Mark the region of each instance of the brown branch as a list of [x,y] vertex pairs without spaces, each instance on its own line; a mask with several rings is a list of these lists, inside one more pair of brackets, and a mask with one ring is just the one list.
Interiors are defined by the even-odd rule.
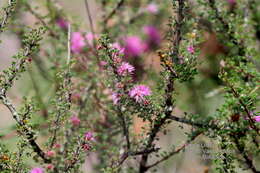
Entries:
[[78,141],[78,145],[73,155],[73,157],[71,161],[65,166],[65,170],[63,171],[67,172],[71,169],[75,167],[77,162],[78,162],[80,158],[79,157],[82,146],[82,144],[85,142],[79,138]]
[[182,123],[193,126],[201,128],[210,128],[215,130],[219,130],[220,129],[217,125],[211,124],[208,123],[210,122],[196,122],[185,118],[181,118],[173,115],[168,118],[169,119]]
[[83,1],[85,2],[85,7],[89,21],[91,31],[94,36],[93,45],[94,43],[94,50],[93,52],[97,59],[97,63],[100,64],[100,59],[98,55],[97,49],[97,45],[95,37],[95,33],[93,21],[90,11],[89,4],[88,5],[88,0]]
[[38,156],[42,158],[45,163],[49,163],[51,162],[45,155],[45,153],[36,142],[35,139],[36,138],[34,134],[27,126],[22,120],[19,114],[14,106],[11,102],[6,96],[5,94],[1,93],[0,94],[0,98],[5,106],[8,108],[11,113],[13,117],[16,121],[17,123],[21,128],[21,130],[31,146],[34,152],[37,153]]
[[260,171],[257,171],[255,165],[254,167],[253,161],[246,153],[244,145],[239,142],[239,136],[237,135],[231,135],[229,136],[233,139],[237,149],[244,159],[245,162],[252,171],[252,172],[256,173],[260,173]]
[[245,50],[244,50],[245,48],[243,44],[238,42],[238,41],[234,36],[234,31],[230,30],[229,27],[228,22],[226,22],[222,16],[221,16],[219,11],[217,7],[216,6],[215,0],[207,0],[209,1],[209,5],[214,12],[215,12],[215,16],[218,21],[222,24],[223,28],[222,32],[226,33],[228,37],[229,40],[240,49],[239,50],[238,52],[240,56],[244,56],[245,54]]
[[116,167],[117,167],[121,166],[124,162],[129,156],[134,156],[146,154],[159,151],[160,148],[151,148],[153,149],[138,151],[133,152],[131,151],[127,151],[122,154],[119,161],[118,162]]
[[255,130],[259,136],[259,130],[257,126],[256,127],[255,122],[252,117],[250,111],[247,106],[241,99],[239,94],[234,88],[234,87],[228,84],[228,85],[230,88],[235,98],[237,98],[240,104],[243,108],[246,113],[246,114],[249,119],[250,124],[251,128]]
[[[174,105],[173,101],[172,100],[172,96],[174,89],[174,84],[175,74],[170,71],[170,74],[167,80],[167,85],[165,91],[165,116],[166,117],[162,118],[160,116],[156,119],[154,124],[152,128],[147,142],[146,149],[148,149],[152,147],[157,134],[168,119],[171,115]],[[178,8],[176,26],[174,29],[176,30],[174,39],[172,45],[172,49],[171,54],[172,52],[172,57],[171,62],[173,63],[174,62],[174,58],[178,57],[179,51],[179,45],[181,41],[182,37],[181,36],[181,30],[183,25],[184,15],[184,0],[178,0]],[[148,160],[148,155],[150,154],[143,154],[139,165],[139,173],[143,173],[147,171],[146,165]]]
[[46,29],[50,32],[51,36],[56,37],[54,38],[58,38],[58,36],[48,25],[43,19],[42,16],[41,16],[33,10],[29,4],[25,3],[26,8],[28,9],[31,14],[37,18]]
[[110,18],[111,19],[116,13],[120,7],[124,4],[125,0],[120,0],[117,4],[115,8],[107,15],[107,18],[106,16],[103,22],[105,23],[105,26]]
[[125,117],[123,113],[120,109],[119,107],[118,110],[118,116],[121,121],[122,126],[123,130],[123,133],[125,137],[127,145],[127,150],[128,152],[131,148],[131,145],[129,135],[129,131],[127,123]]
[[15,10],[16,0],[10,0],[9,3],[9,4],[4,10],[5,13],[3,18],[2,19],[1,23],[0,24],[0,32],[1,34],[4,30],[4,29],[8,23],[8,19],[11,17]]
[[85,2],[85,7],[87,12],[88,20],[89,18],[90,27],[92,34],[96,34],[95,33],[92,17],[90,12],[89,3],[88,5],[88,0],[83,1]]
[[183,150],[193,141],[201,134],[203,133],[202,131],[200,132],[195,135],[189,140],[184,144],[175,150],[169,153],[161,159],[150,165],[146,166],[146,168],[147,170],[159,164],[164,161],[168,160],[168,159],[176,154],[177,154],[181,151]]

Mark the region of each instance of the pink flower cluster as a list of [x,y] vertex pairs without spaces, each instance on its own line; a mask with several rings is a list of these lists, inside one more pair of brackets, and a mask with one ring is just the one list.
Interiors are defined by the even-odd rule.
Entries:
[[59,18],[56,20],[56,24],[62,29],[67,30],[68,28],[69,22],[63,19],[63,18]]
[[159,32],[156,27],[152,26],[146,26],[143,28],[144,32],[147,36],[146,44],[148,49],[153,49],[151,48],[155,47],[159,45],[161,41],[161,38]]
[[94,137],[92,132],[86,132],[84,136],[85,136],[85,140],[90,141],[94,141]]
[[75,126],[79,126],[80,124],[80,119],[76,116],[75,115],[71,117],[70,118],[71,123]]
[[93,47],[93,42],[96,37],[96,36],[91,33],[87,33],[85,37],[81,34],[83,33],[77,32],[73,32],[71,38],[71,51],[74,53],[80,53],[86,45],[91,46],[89,47]]
[[124,52],[127,57],[137,57],[139,56],[145,51],[146,47],[146,46],[138,36],[129,36],[124,40],[125,46],[125,50]]
[[46,156],[49,157],[54,157],[55,155],[55,151],[50,150],[46,152]]
[[86,132],[84,136],[86,141],[86,142],[82,144],[82,146],[83,150],[88,151],[91,149],[91,144],[88,142],[96,140],[94,138],[94,136],[92,132]]
[[257,122],[260,122],[260,116],[256,116],[252,118]]
[[133,66],[126,62],[123,62],[117,69],[117,73],[122,76],[126,76],[128,74],[132,74],[134,72],[135,68]]
[[127,57],[137,57],[139,56],[146,51],[148,51],[152,49],[160,44],[161,40],[160,34],[156,27],[152,26],[145,26],[143,29],[143,31],[146,36],[146,40],[142,41],[140,37],[136,36],[129,36],[124,39],[124,52]]
[[141,103],[143,100],[144,102],[144,97],[147,96],[151,95],[151,91],[149,87],[145,85],[138,85],[134,86],[129,92],[129,96],[134,99],[135,99],[136,102]]
[[154,3],[151,3],[147,5],[146,10],[148,12],[153,14],[157,14],[159,10],[158,9],[158,5]]
[[125,48],[121,47],[121,45],[117,42],[116,42],[112,44],[112,48],[117,49],[119,54],[123,54],[125,50]]
[[192,54],[196,53],[195,52],[195,50],[193,46],[188,46],[187,49],[188,52]]
[[[136,102],[141,103],[147,103],[146,99],[145,101],[145,96],[148,96],[152,94],[151,90],[148,86],[144,85],[137,85],[130,89],[130,91],[128,93],[130,97],[134,99]],[[118,103],[120,99],[120,95],[118,93],[114,92],[113,91],[112,96],[113,103],[114,105],[118,104]]]
[[79,32],[74,32],[72,33],[71,42],[71,51],[74,53],[80,53],[85,45],[86,45],[85,40],[81,33]]
[[235,5],[236,4],[236,0],[227,0],[227,2],[231,5]]
[[113,92],[112,95],[113,104],[115,105],[118,104],[118,103],[120,99],[119,94],[115,92]]
[[44,173],[44,170],[41,168],[34,168],[29,172],[32,173]]

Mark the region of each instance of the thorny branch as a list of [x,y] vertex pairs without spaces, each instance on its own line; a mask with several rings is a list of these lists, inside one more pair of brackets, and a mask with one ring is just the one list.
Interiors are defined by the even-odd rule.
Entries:
[[16,0],[10,0],[8,5],[4,10],[5,13],[3,18],[0,20],[2,20],[0,24],[0,32],[1,34],[4,30],[4,29],[8,23],[9,17],[10,19],[12,15],[15,11]]
[[2,102],[9,110],[16,121],[21,130],[22,133],[28,141],[31,146],[33,150],[33,151],[37,153],[39,157],[41,157],[45,163],[50,163],[50,160],[46,157],[44,152],[35,141],[36,138],[34,134],[30,128],[28,127],[20,116],[21,116],[18,112],[13,104],[6,95],[7,90],[12,86],[14,81],[18,76],[20,72],[23,72],[22,68],[23,69],[26,62],[26,58],[34,52],[32,51],[36,48],[37,44],[37,42],[41,39],[39,39],[41,32],[41,30],[33,30],[35,31],[30,33],[32,34],[36,34],[35,38],[26,43],[25,46],[24,50],[19,54],[17,55],[19,56],[17,60],[11,68],[9,69],[10,71],[5,78],[5,82],[1,84],[0,96],[0,100],[2,100]]
[[33,10],[29,4],[25,3],[26,8],[30,11],[30,13],[36,17],[46,29],[50,32],[51,36],[56,37],[54,38],[58,38],[58,36],[48,25],[38,13]]
[[[157,118],[150,132],[150,134],[148,138],[147,144],[145,148],[147,149],[151,148],[158,132],[160,131],[162,125],[164,125],[171,115],[173,108],[174,104],[172,99],[172,95],[174,90],[174,82],[175,74],[171,73],[171,70],[168,79],[167,84],[165,91],[165,117],[163,118]],[[174,62],[174,59],[179,56],[179,45],[181,41],[182,37],[181,36],[181,30],[183,25],[184,15],[184,11],[185,5],[183,0],[178,0],[178,5],[177,18],[176,25],[174,29],[176,30],[175,32],[174,39],[172,43],[173,50],[172,51],[172,57],[171,62]],[[148,169],[146,166],[148,159],[149,154],[143,154],[141,158],[141,159],[139,167],[139,173],[143,173],[147,171]]]
[[26,138],[31,146],[34,152],[38,154],[43,160],[46,163],[50,163],[50,161],[45,155],[45,153],[36,142],[35,140],[36,138],[34,134],[21,119],[19,114],[14,106],[11,102],[6,96],[5,94],[1,93],[0,94],[0,98],[5,106],[8,108],[11,113],[13,117],[16,121],[19,126],[20,127],[23,134]]

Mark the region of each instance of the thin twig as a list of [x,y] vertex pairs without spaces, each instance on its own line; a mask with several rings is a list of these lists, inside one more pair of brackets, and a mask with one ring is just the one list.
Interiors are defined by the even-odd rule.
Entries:
[[41,16],[33,10],[29,4],[25,3],[26,8],[30,11],[30,13],[38,19],[41,23],[50,33],[53,37],[58,38],[58,36],[48,25],[42,18],[42,16]]
[[70,63],[71,55],[71,26],[69,22],[68,27],[68,31],[67,36],[68,34],[67,41],[68,39],[67,44],[67,50],[68,48],[67,52],[68,56],[67,57],[67,65],[71,64]]
[[92,18],[90,11],[89,4],[88,5],[88,0],[85,0],[85,9],[86,7],[87,14],[89,21],[91,31],[94,36],[95,34],[94,26]]
[[78,145],[73,155],[73,157],[69,164],[65,166],[65,170],[63,171],[67,172],[71,169],[76,166],[76,164],[79,160],[80,150],[81,152],[82,145],[84,141],[80,139],[80,136],[78,139]]
[[8,3],[8,5],[4,10],[5,13],[3,18],[0,24],[0,33],[4,31],[4,29],[8,23],[9,18],[12,16],[15,10],[14,10],[16,2],[16,0],[9,0]]
[[254,167],[253,160],[246,154],[245,147],[244,148],[243,144],[240,144],[239,139],[240,138],[242,137],[238,135],[231,135],[229,136],[233,139],[236,146],[239,152],[242,156],[243,157],[245,162],[249,167],[252,171],[252,172],[256,173],[260,173],[260,171],[257,171],[255,165]]
[[116,13],[120,7],[124,4],[125,0],[120,0],[117,4],[115,8],[107,15],[107,18],[106,16],[103,22],[105,23],[105,26],[110,18],[111,19]]
[[127,122],[126,123],[125,117],[123,113],[120,109],[119,107],[118,109],[119,116],[118,114],[118,116],[121,121],[122,126],[123,130],[123,133],[126,140],[127,146],[127,150],[128,152],[131,148],[131,145],[129,137],[129,134]]
[[161,159],[152,164],[148,166],[146,166],[146,168],[147,170],[159,164],[164,161],[169,159],[171,157],[183,150],[193,141],[201,134],[203,133],[202,131],[198,133],[189,140],[186,142],[181,146],[175,150],[169,153]]
[[250,111],[247,106],[243,101],[243,99],[242,101],[239,94],[234,88],[234,87],[228,84],[229,88],[230,87],[233,94],[235,98],[237,98],[240,104],[243,108],[246,113],[247,116],[249,120],[251,128],[255,130],[259,136],[259,130],[257,126],[256,127],[255,122],[252,117]]
[[169,117],[169,119],[182,123],[189,125],[194,126],[201,128],[209,128],[217,130],[220,129],[219,127],[213,124],[209,124],[200,122],[196,122],[188,119],[182,118],[181,118],[173,115]]
[[131,152],[133,151],[127,151],[122,154],[119,161],[118,162],[116,167],[118,167],[122,165],[126,159],[130,156],[136,156],[146,154],[153,152],[155,152],[159,151],[160,148],[154,148],[147,150],[137,151]]

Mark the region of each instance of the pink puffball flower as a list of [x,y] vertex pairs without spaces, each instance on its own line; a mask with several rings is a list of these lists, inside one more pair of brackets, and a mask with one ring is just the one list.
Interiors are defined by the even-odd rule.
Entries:
[[44,173],[44,170],[41,168],[34,168],[29,172],[32,173]]
[[132,74],[135,69],[133,66],[126,62],[123,62],[117,69],[117,73],[122,76],[126,76],[128,74]]
[[129,95],[130,97],[135,99],[135,101],[140,103],[140,102],[144,101],[144,96],[147,96],[151,95],[151,91],[149,87],[145,85],[138,85],[134,86],[129,92]]
[[117,105],[120,99],[119,94],[114,92],[113,91],[112,96],[113,104],[116,105]]
[[56,24],[62,29],[66,29],[64,30],[68,29],[69,22],[68,22],[62,18],[58,18],[56,21]]
[[93,141],[94,140],[93,133],[91,132],[86,132],[85,135],[85,140],[89,141]]
[[260,122],[260,116],[256,116],[252,118],[257,122]]
[[116,42],[112,44],[112,48],[117,49],[119,54],[123,54],[125,49],[126,48],[121,47],[121,45],[117,42]]
[[154,3],[151,3],[147,5],[146,10],[148,12],[153,14],[157,14],[159,10],[158,9],[158,5]]
[[55,154],[55,152],[51,150],[46,152],[46,156],[51,157],[53,157]]
[[130,56],[135,57],[139,56],[143,53],[145,49],[145,45],[142,41],[138,36],[130,36],[125,39],[125,50],[124,52],[126,56]]
[[97,37],[92,33],[90,32],[86,34],[85,37],[86,40],[89,46],[93,47],[94,41],[94,39]]
[[70,118],[71,123],[75,126],[79,126],[80,124],[80,119],[76,116],[75,115]]
[[155,46],[158,46],[160,44],[161,40],[161,38],[159,32],[156,27],[152,26],[145,26],[143,29],[144,32],[147,36],[147,44],[149,48],[151,48]]
[[192,54],[196,53],[195,52],[195,50],[193,46],[188,46],[187,49],[188,52]]
[[71,42],[71,49],[73,53],[80,53],[85,45],[86,45],[84,38],[80,32],[74,32],[72,33]]

